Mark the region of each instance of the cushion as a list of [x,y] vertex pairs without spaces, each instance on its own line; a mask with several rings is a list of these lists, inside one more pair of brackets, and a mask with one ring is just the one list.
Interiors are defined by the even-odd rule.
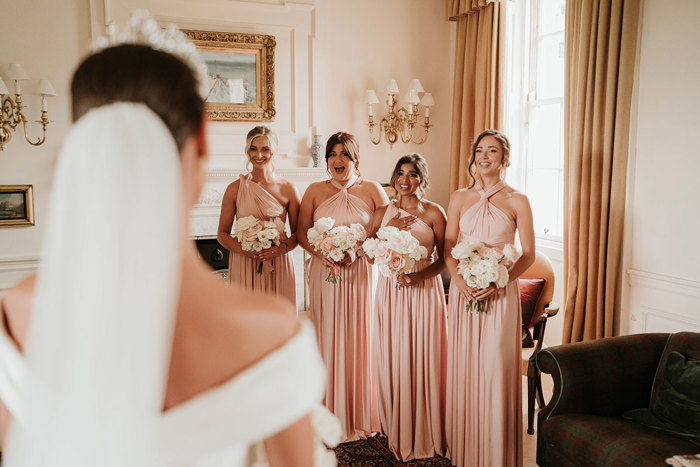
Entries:
[[542,423],[540,432],[546,447],[546,458],[550,459],[557,455],[566,457],[569,462],[548,462],[547,465],[606,466],[656,466],[663,465],[666,458],[679,454],[694,454],[699,451],[695,444],[651,429],[619,417],[613,417],[584,414],[562,414],[550,418]]
[[656,396],[652,400],[649,408],[637,409],[626,412],[622,415],[628,419],[649,427],[687,440],[700,445],[700,360],[688,357],[678,352],[670,352],[663,363],[664,367]]
[[526,348],[534,346],[531,334],[529,329],[531,321],[535,311],[535,307],[546,282],[544,278],[524,279],[520,277],[519,283],[521,302],[522,326],[522,347]]

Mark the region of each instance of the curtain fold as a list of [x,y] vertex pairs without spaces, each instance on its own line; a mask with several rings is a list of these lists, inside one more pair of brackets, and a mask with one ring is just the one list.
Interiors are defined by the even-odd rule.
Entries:
[[450,188],[451,192],[467,185],[467,168],[471,145],[476,135],[487,128],[501,129],[503,120],[503,89],[502,80],[505,57],[505,3],[485,0],[448,0],[448,12],[452,7],[458,11],[466,10],[467,5],[477,8],[479,4],[484,6],[467,14],[456,17],[457,24],[451,141],[450,166]]
[[474,13],[496,0],[446,0],[447,10],[447,15],[448,19],[453,21],[457,19],[458,17]]
[[564,257],[565,279],[564,290],[566,303],[563,342],[572,342],[613,336],[619,332],[621,268],[626,179],[629,141],[630,111],[636,54],[640,4],[639,0],[566,0],[566,35],[564,203],[565,210]]

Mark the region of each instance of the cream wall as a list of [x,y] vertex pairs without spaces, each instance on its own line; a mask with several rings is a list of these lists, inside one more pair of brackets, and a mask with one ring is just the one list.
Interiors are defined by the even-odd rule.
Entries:
[[[91,38],[103,34],[105,24],[112,21],[122,25],[133,9],[148,9],[159,22],[197,29],[273,34],[276,38],[276,120],[270,124],[281,137],[277,165],[288,175],[297,172],[304,184],[323,175],[323,170],[307,170],[312,130],[316,126],[326,137],[339,129],[353,133],[358,137],[361,149],[361,169],[364,177],[387,182],[396,158],[410,150],[425,154],[431,169],[431,198],[446,205],[448,198],[448,166],[452,50],[454,24],[444,21],[444,0],[304,0],[297,2],[269,0],[250,1],[194,0],[66,0],[61,2],[34,0],[30,2],[3,2],[3,14],[0,18],[0,76],[10,63],[21,62],[33,80],[25,90],[33,88],[39,78],[46,77],[52,81],[58,94],[49,104],[51,123],[47,143],[39,147],[31,147],[16,134],[0,155],[0,184],[33,184],[36,226],[0,229],[0,293],[37,265],[54,162],[60,144],[70,124],[69,85],[71,75],[80,58],[87,52]],[[437,104],[431,111],[433,129],[424,145],[372,145],[367,135],[364,90],[374,87],[383,101],[387,80],[396,79],[402,91],[406,91],[410,78],[420,78],[425,88],[433,94]],[[245,134],[253,124],[214,122],[209,125],[211,177],[195,215],[211,216],[217,212],[219,199],[227,183],[233,180],[244,164],[243,148]],[[26,95],[30,119],[38,119],[38,98]]]
[[[387,183],[397,159],[407,152],[415,151],[425,155],[429,166],[432,186],[427,196],[446,206],[449,198],[449,161],[453,64],[452,33],[455,23],[445,21],[444,0],[323,0],[317,2],[318,11],[319,75],[318,88],[320,115],[319,122],[322,132],[328,135],[340,129],[357,135],[361,150],[361,171],[364,177]],[[437,105],[431,109],[431,131],[428,139],[423,145],[397,143],[391,148],[384,141],[374,146],[369,139],[367,123],[367,107],[364,103],[366,89],[375,89],[382,104],[375,106],[375,114],[382,115],[388,80],[397,79],[402,98],[406,96],[410,79],[419,78],[425,89],[433,94]]]
[[629,176],[625,270],[626,286],[624,292],[622,332],[640,332],[693,330],[700,331],[700,255],[697,248],[697,234],[700,230],[700,155],[698,149],[698,114],[700,107],[700,91],[697,86],[700,73],[700,2],[693,0],[679,0],[671,7],[663,0],[645,0],[637,84],[636,113],[632,114],[637,126],[633,129]]
[[[0,185],[31,184],[34,188],[35,226],[26,227],[0,228],[0,292],[28,271],[36,267],[40,244],[44,229],[47,202],[55,158],[64,134],[70,124],[69,93],[71,71],[85,47],[84,39],[87,33],[87,2],[82,0],[59,2],[47,0],[37,0],[29,2],[3,2],[0,29],[2,36],[0,43],[0,75],[4,74],[10,63],[21,63],[32,80],[23,82],[23,102],[28,106],[24,110],[26,117],[32,122],[40,117],[40,97],[32,95],[41,77],[51,79],[58,96],[49,100],[49,117],[52,122],[49,126],[47,140],[42,146],[34,147],[25,142],[21,128],[14,132],[11,140],[0,154]],[[32,123],[30,132],[34,139],[41,134],[37,124]],[[13,89],[13,83],[8,83],[8,88]]]

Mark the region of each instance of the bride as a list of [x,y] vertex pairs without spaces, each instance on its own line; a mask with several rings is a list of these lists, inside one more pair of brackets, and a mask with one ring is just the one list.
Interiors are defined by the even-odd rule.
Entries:
[[253,444],[262,441],[269,465],[312,465],[315,459],[309,411],[322,398],[325,375],[310,326],[298,324],[291,306],[279,299],[257,295],[226,284],[210,272],[187,237],[188,211],[198,197],[206,167],[203,101],[197,85],[203,81],[191,63],[197,52],[178,30],[160,30],[153,20],[136,15],[124,40],[141,37],[151,45],[114,44],[88,57],[75,72],[72,88],[74,126],[67,136],[57,166],[38,278],[29,278],[7,293],[2,304],[3,325],[0,334],[0,397],[3,403],[3,466],[57,466],[250,465]]

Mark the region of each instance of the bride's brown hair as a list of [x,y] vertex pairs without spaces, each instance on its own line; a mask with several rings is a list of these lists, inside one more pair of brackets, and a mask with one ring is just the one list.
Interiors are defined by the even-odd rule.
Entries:
[[174,138],[179,150],[189,137],[197,133],[201,127],[204,108],[204,102],[198,91],[198,84],[194,73],[188,65],[174,55],[142,45],[126,44],[107,48],[88,57],[81,63],[74,74],[71,87],[72,95],[72,120],[77,120],[91,109],[117,102],[143,103],[160,116]]

